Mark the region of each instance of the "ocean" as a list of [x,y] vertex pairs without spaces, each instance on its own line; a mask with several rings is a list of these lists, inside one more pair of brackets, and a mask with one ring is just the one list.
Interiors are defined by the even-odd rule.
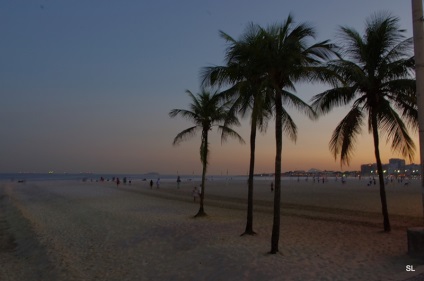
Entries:
[[[159,177],[161,181],[168,182],[177,181],[177,175],[150,173],[146,174],[120,174],[84,173],[0,173],[0,182],[12,182],[23,181],[27,182],[42,181],[94,181],[99,180],[102,176],[105,180],[119,177],[121,180],[125,177],[133,182],[147,180],[152,180],[156,181]],[[247,181],[248,177],[247,175],[207,175],[207,181],[223,181],[228,180]],[[201,181],[201,175],[180,175],[181,181]],[[256,176],[254,180],[272,181],[274,177],[266,176]],[[294,180],[294,178],[287,177],[283,177],[282,180]]]
[[[97,181],[102,177],[106,180],[111,180],[114,178],[118,178],[122,180],[125,177],[133,182],[148,180],[149,182],[151,180],[156,181],[159,177],[162,182],[176,182],[178,175],[152,173],[142,174],[115,174],[107,173],[109,174],[99,173],[0,173],[0,182],[13,182],[22,181],[26,182],[43,181]],[[242,181],[248,181],[248,175],[207,175],[206,179],[209,181],[227,181],[231,180]],[[201,182],[201,175],[179,175],[182,182],[188,181]],[[283,176],[281,181],[304,181],[308,179],[304,177],[297,178],[297,176],[287,177],[289,176]],[[255,181],[263,181],[272,182],[275,178],[272,176],[255,176]],[[328,177],[327,180],[331,181],[337,179],[333,177]],[[309,175],[309,181],[312,181],[312,177]]]

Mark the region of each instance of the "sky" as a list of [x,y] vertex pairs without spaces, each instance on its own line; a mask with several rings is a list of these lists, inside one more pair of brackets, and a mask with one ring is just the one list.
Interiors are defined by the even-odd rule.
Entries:
[[[185,91],[200,92],[200,69],[204,66],[223,65],[226,45],[219,35],[219,29],[238,39],[249,22],[265,25],[284,21],[291,12],[296,22],[309,22],[317,30],[317,40],[334,39],[339,25],[352,27],[362,33],[365,21],[373,12],[387,11],[400,18],[400,24],[412,37],[411,2],[404,0],[363,0],[351,1],[329,0],[305,0],[293,1],[271,0],[252,1],[240,0],[121,1],[103,0],[1,0],[0,6],[0,172],[61,172],[126,173],[201,174],[201,167],[199,153],[200,135],[177,146],[172,145],[173,138],[181,131],[193,125],[186,120],[167,116],[170,110],[176,108],[187,108],[190,100]],[[316,169],[329,170],[359,170],[361,164],[375,162],[372,139],[366,128],[358,139],[354,156],[349,166],[341,166],[328,149],[328,144],[332,132],[348,109],[340,108],[314,122],[294,111],[290,111],[298,127],[298,138],[295,144],[287,138],[283,139],[282,171]],[[249,159],[249,144],[241,145],[234,139],[222,144],[216,131],[211,131],[209,174],[247,174]],[[273,172],[275,155],[274,122],[270,121],[266,134],[258,135],[256,154],[256,173]],[[298,84],[296,93],[308,103],[312,96],[325,90],[327,86],[316,84]],[[389,158],[400,158],[399,154],[392,152],[383,138],[381,142],[382,162],[387,163]],[[241,127],[235,128],[245,140],[249,140],[249,119],[243,119]],[[419,152],[417,148],[415,163],[419,162]],[[414,134],[417,147],[419,138]]]

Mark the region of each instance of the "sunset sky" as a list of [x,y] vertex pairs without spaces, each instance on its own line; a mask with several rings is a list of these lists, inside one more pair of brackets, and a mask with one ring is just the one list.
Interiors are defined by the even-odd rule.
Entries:
[[[190,101],[184,90],[199,92],[199,71],[202,67],[222,64],[226,45],[218,34],[220,29],[237,39],[250,21],[264,26],[284,20],[291,12],[297,22],[309,22],[316,28],[319,40],[334,39],[338,25],[352,26],[362,33],[365,19],[374,12],[387,11],[400,18],[402,27],[407,30],[407,36],[412,36],[411,3],[405,0],[371,0],[343,1],[337,0],[263,1],[208,1],[192,0],[146,1],[76,0],[68,1],[30,0],[24,1],[2,0],[0,4],[0,172],[46,172],[52,170],[60,172],[135,173],[158,172],[168,174],[201,174],[201,167],[199,155],[200,135],[176,147],[171,144],[177,133],[193,124],[181,119],[169,119],[168,112],[175,108],[186,108]],[[350,166],[340,166],[328,149],[331,133],[347,111],[342,107],[314,122],[291,111],[300,131],[296,145],[284,137],[283,144],[283,171],[316,169],[359,170],[360,164],[375,162],[372,139],[365,127],[357,143],[355,155]],[[222,145],[216,131],[212,131],[209,174],[247,174],[250,148],[232,139]],[[273,171],[275,154],[274,123],[270,122],[267,133],[258,136],[256,169],[258,173]],[[299,84],[297,94],[306,101],[326,89],[324,85]],[[383,162],[400,155],[392,153],[383,138],[381,145]],[[249,135],[249,119],[237,131],[248,141]],[[418,148],[414,162],[419,162]],[[413,135],[418,146],[417,134]]]

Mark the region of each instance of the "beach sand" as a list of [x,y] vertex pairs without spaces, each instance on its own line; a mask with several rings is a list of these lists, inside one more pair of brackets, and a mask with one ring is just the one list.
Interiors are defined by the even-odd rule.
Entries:
[[[10,281],[31,280],[262,280],[423,280],[424,260],[407,256],[406,227],[423,226],[421,190],[418,181],[406,186],[396,183],[387,185],[389,211],[393,230],[389,233],[382,233],[382,220],[378,186],[366,186],[366,180],[349,179],[343,186],[340,182],[313,183],[295,179],[283,181],[280,243],[278,255],[269,255],[271,237],[273,194],[270,190],[270,181],[260,180],[255,182],[254,236],[240,236],[245,227],[246,211],[247,182],[234,180],[207,182],[205,196],[206,218],[192,218],[200,206],[192,200],[191,190],[198,183],[183,180],[178,190],[176,182],[162,182],[159,189],[150,189],[148,182],[135,182],[117,187],[113,182],[81,182],[63,181],[15,183],[0,184],[0,280]],[[415,272],[406,271],[406,265],[413,265]]]

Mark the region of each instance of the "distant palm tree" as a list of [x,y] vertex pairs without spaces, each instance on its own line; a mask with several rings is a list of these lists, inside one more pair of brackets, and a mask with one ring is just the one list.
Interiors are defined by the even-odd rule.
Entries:
[[379,13],[373,15],[366,20],[365,32],[362,37],[355,29],[347,27],[340,27],[339,36],[341,40],[341,57],[328,63],[329,69],[339,74],[341,82],[333,88],[313,97],[313,105],[321,114],[325,114],[335,107],[349,105],[351,109],[338,125],[334,131],[329,144],[330,148],[336,159],[340,154],[341,165],[348,164],[352,156],[355,142],[357,137],[361,132],[361,128],[366,121],[369,132],[373,135],[375,154],[379,179],[381,204],[384,221],[384,231],[388,232],[391,230],[386,199],[385,186],[379,147],[379,131],[387,134],[387,138],[391,143],[392,149],[400,151],[404,157],[408,157],[412,160],[415,148],[414,144],[408,133],[407,126],[417,128],[417,112],[415,88],[415,81],[413,77],[414,60],[411,56],[412,38],[405,39],[404,32],[399,26],[399,19],[388,14]]
[[261,29],[257,36],[260,38],[262,51],[254,58],[257,66],[264,73],[267,85],[272,88],[274,95],[275,130],[276,146],[275,169],[274,213],[270,253],[274,254],[279,251],[278,247],[280,232],[281,175],[282,137],[283,131],[288,132],[295,141],[297,134],[297,129],[295,123],[286,110],[283,105],[295,108],[305,114],[312,119],[316,117],[314,110],[293,93],[295,90],[295,83],[304,81],[327,80],[332,79],[332,73],[322,66],[322,62],[330,58],[333,53],[332,46],[327,40],[310,45],[308,40],[315,38],[315,32],[313,28],[306,23],[296,25],[291,15],[281,24],[275,24]]
[[[198,212],[194,217],[205,216],[204,206],[205,184],[206,172],[208,163],[209,145],[208,136],[209,138],[209,132],[215,125],[221,133],[221,140],[225,141],[228,136],[238,139],[240,143],[245,143],[244,142],[240,135],[229,127],[233,125],[239,125],[239,122],[236,116],[230,116],[229,107],[229,102],[224,102],[218,93],[214,93],[212,94],[204,90],[196,96],[187,90],[187,92],[193,102],[189,106],[189,110],[181,109],[174,109],[169,112],[169,116],[172,118],[180,116],[193,122],[195,126],[188,128],[177,134],[172,143],[175,145],[194,136],[199,131],[201,131],[200,157],[203,168],[202,169],[202,178],[200,200],[200,207]],[[226,123],[224,126],[224,120]]]
[[241,40],[237,41],[227,34],[221,31],[220,34],[229,44],[226,55],[226,66],[205,67],[202,72],[203,84],[207,86],[214,85],[230,85],[229,89],[223,92],[226,97],[233,99],[232,112],[240,112],[243,117],[250,111],[251,128],[250,133],[250,157],[248,183],[247,218],[245,230],[242,235],[247,234],[252,235],[256,234],[253,229],[253,184],[255,160],[256,135],[258,129],[262,132],[266,131],[268,119],[272,116],[272,106],[271,95],[267,94],[267,90],[264,86],[261,77],[263,74],[258,71],[249,59],[256,52],[261,51],[254,48],[257,37],[257,27],[253,25],[249,25]]

